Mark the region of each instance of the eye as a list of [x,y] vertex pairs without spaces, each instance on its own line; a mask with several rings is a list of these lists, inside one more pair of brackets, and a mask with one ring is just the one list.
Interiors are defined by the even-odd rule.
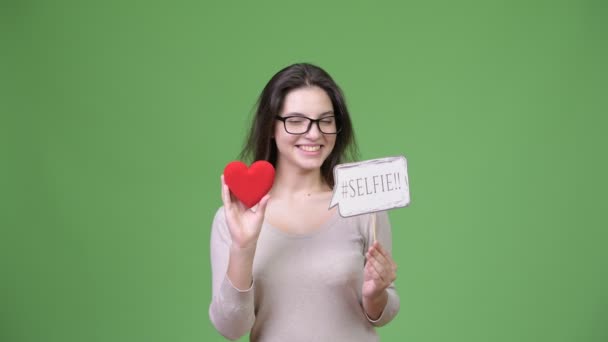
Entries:
[[287,123],[294,124],[301,124],[305,121],[304,120],[303,118],[293,117],[291,118],[287,118]]
[[333,117],[329,117],[327,118],[323,118],[321,121],[322,124],[333,124],[334,120],[334,118]]

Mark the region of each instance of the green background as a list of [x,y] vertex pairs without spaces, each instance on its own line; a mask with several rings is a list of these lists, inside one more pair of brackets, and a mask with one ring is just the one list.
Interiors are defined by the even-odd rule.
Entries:
[[608,241],[606,213],[607,43],[608,10],[606,1],[417,1],[383,2],[361,1],[251,2],[171,1],[49,1],[1,0],[0,5],[0,151],[1,155],[0,306],[0,341],[222,341],[208,320],[210,293],[209,235],[212,217],[220,205],[219,176],[227,162],[237,158],[255,100],[268,79],[282,67],[298,61],[314,62],[329,71],[346,93],[363,159],[404,154],[409,160],[412,206],[393,211],[394,256],[399,266],[397,285],[403,303],[399,316],[379,332],[383,341],[608,341]]

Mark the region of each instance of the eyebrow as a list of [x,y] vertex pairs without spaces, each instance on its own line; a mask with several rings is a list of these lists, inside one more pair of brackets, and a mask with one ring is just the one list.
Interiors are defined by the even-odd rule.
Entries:
[[[292,113],[288,113],[284,114],[284,117],[290,116],[294,116],[309,117],[306,115],[301,113],[295,112],[290,112]],[[334,111],[332,110],[325,112],[320,114],[319,117],[320,118],[332,114],[330,115],[335,115]]]

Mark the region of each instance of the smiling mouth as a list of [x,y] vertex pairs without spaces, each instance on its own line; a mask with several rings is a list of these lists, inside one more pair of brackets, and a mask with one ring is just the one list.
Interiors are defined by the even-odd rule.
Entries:
[[296,145],[298,148],[303,150],[307,152],[314,152],[319,151],[322,146],[320,145]]

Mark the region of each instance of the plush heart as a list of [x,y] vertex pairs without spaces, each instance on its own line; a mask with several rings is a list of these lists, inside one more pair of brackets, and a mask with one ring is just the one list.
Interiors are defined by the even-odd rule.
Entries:
[[224,181],[232,193],[249,208],[253,206],[259,202],[265,194],[269,192],[273,184],[275,172],[274,168],[271,163],[264,161],[256,161],[248,168],[243,162],[237,161],[228,163],[224,170]]

